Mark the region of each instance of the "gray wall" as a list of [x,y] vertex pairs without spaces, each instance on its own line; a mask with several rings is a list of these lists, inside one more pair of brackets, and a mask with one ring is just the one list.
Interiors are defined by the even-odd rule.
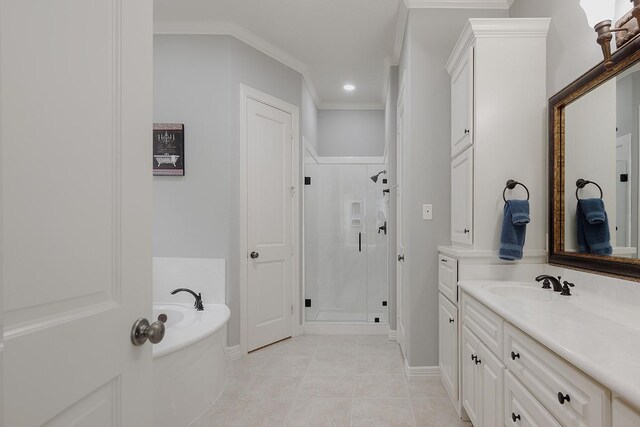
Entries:
[[323,156],[383,156],[385,147],[385,123],[384,110],[354,110],[322,109],[318,111],[318,155]]
[[240,291],[239,287],[240,243],[240,223],[238,215],[241,195],[239,190],[239,122],[240,84],[246,85],[297,106],[301,105],[302,75],[232,37],[202,35],[157,35],[154,39],[154,121],[181,122],[185,124],[185,138],[186,176],[179,178],[154,177],[154,256],[183,257],[214,257],[227,259],[226,298],[232,314],[228,327],[228,345],[233,346],[240,342]]
[[[404,307],[407,318],[407,358],[410,366],[438,366],[438,330],[437,245],[450,245],[450,78],[445,69],[445,65],[462,30],[469,17],[506,17],[508,11],[410,9],[399,73],[400,79],[406,70],[408,79],[406,90],[408,96],[406,102],[410,109],[405,137],[406,163],[409,182],[403,185],[404,205],[403,218],[406,229],[406,257],[407,281],[403,284],[406,296]],[[433,221],[422,220],[422,203],[433,203]]]
[[593,29],[588,25],[585,13],[580,6],[580,0],[516,0],[510,10],[510,17],[551,17],[552,19],[547,41],[547,94],[549,98],[602,60],[602,54],[599,46],[596,42],[596,35]]
[[314,149],[318,152],[318,110],[306,82],[303,79],[302,83],[301,104],[300,116],[302,134]]
[[[396,127],[397,121],[398,77],[398,66],[391,66],[389,74],[389,82],[385,107],[385,138],[388,149],[388,166],[389,186],[397,185],[397,131]],[[389,323],[391,331],[396,329],[396,270],[397,264],[396,253],[397,199],[394,195],[393,191],[389,199],[388,232],[388,281],[389,303]]]

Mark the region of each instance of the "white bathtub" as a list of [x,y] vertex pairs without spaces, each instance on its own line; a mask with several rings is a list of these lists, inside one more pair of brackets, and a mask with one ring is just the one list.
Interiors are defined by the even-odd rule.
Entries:
[[154,410],[154,427],[185,427],[192,423],[218,398],[225,384],[227,368],[226,353],[227,322],[230,316],[230,309],[225,304],[205,304],[205,311],[196,311],[192,304],[153,304],[154,320],[162,313],[167,315],[165,336],[162,342],[153,346]]

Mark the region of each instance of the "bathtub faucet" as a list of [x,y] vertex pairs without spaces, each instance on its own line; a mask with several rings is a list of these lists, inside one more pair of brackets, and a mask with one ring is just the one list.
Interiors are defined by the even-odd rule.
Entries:
[[195,307],[197,311],[203,311],[204,309],[202,301],[201,293],[196,294],[195,292],[187,288],[178,288],[170,292],[173,296],[174,295],[179,292],[187,292],[193,295],[195,299],[194,307]]

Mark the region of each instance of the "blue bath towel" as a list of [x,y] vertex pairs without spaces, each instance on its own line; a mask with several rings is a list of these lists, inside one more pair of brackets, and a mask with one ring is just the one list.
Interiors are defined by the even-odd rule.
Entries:
[[526,226],[530,221],[529,210],[529,202],[526,200],[508,200],[505,204],[499,254],[499,259],[510,260],[518,260],[522,258],[523,254],[523,247],[525,242]]
[[612,255],[612,248],[610,242],[610,233],[607,213],[602,199],[599,198],[579,199],[576,210],[576,224],[577,230],[578,252],[603,255]]

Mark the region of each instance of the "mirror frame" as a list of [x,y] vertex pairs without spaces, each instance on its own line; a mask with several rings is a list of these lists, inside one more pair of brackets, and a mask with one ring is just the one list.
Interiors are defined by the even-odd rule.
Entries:
[[565,107],[582,96],[595,89],[605,82],[614,77],[640,60],[640,36],[637,36],[613,54],[612,60],[614,64],[613,69],[609,71],[605,70],[604,61],[593,68],[556,94],[549,101],[548,111],[549,117],[548,125],[549,131],[549,199],[548,203],[549,211],[549,263],[554,265],[589,271],[601,274],[640,281],[640,258],[605,257],[596,255],[575,253],[564,251],[564,226],[565,201],[564,196],[565,135],[564,131]]

